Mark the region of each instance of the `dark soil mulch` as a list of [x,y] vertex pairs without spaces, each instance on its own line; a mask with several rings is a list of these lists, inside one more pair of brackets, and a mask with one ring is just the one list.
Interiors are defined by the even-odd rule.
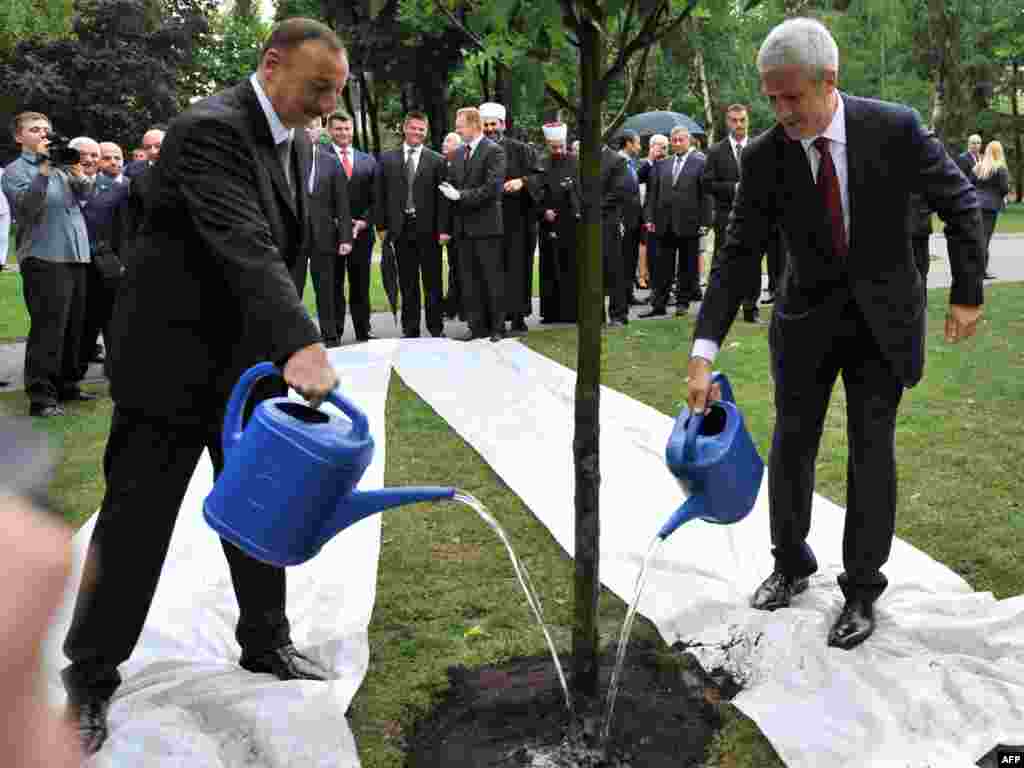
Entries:
[[[621,682],[609,744],[602,750],[597,742],[616,648],[608,647],[601,661],[601,697],[595,702],[576,702],[576,718],[571,721],[551,658],[543,656],[516,659],[503,664],[470,669],[455,667],[449,669],[451,688],[443,701],[417,724],[409,746],[409,768],[469,768],[529,766],[536,768],[628,768],[683,768],[702,764],[708,743],[720,723],[716,704],[738,689],[733,685],[719,687],[700,667],[692,656],[648,647],[630,648]],[[562,658],[568,670],[572,659]]]

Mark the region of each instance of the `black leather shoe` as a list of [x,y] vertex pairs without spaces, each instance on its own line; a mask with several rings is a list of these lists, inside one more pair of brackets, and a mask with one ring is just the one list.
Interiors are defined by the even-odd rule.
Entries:
[[743,309],[743,318],[746,323],[758,324],[760,323],[759,316],[759,310],[755,307],[747,307]]
[[807,577],[797,578],[788,577],[781,572],[776,570],[761,584],[752,596],[750,603],[753,608],[760,610],[774,611],[779,608],[789,607],[792,597],[806,590],[809,582]]
[[528,332],[528,328],[525,320],[521,318],[517,318],[511,322],[510,327],[511,331],[524,334]]
[[676,317],[684,317],[688,315],[689,311],[689,307],[688,303],[682,303],[677,306],[674,313]]
[[494,333],[489,337],[491,342],[499,342],[504,338],[503,334],[499,333]]
[[58,399],[62,402],[79,401],[85,402],[98,400],[99,396],[80,390],[75,389],[61,394]]
[[461,336],[457,337],[455,340],[469,342],[477,339],[482,337],[477,335],[472,332],[468,332]]
[[106,740],[108,735],[107,714],[110,702],[110,698],[85,695],[73,699],[69,698],[65,714],[66,719],[77,734],[82,751],[87,756],[97,752]]
[[774,292],[769,292],[768,294],[761,302],[762,305],[772,305],[775,301],[775,296]]
[[65,415],[65,411],[56,404],[31,404],[29,412],[31,417],[47,418],[56,417]]
[[283,680],[326,680],[334,677],[331,672],[315,661],[297,650],[292,643],[251,656],[243,652],[239,663],[242,668],[254,673],[269,673]]
[[618,318],[612,318],[607,324],[608,327],[625,327],[628,321]]
[[365,334],[357,334],[356,337],[357,341],[364,342],[378,338],[370,332]]
[[847,600],[839,616],[830,630],[828,637],[828,645],[842,649],[849,650],[860,644],[872,634],[875,628],[875,622],[872,603],[862,598],[852,598]]
[[667,316],[667,311],[663,308],[653,308],[650,310],[645,312],[639,313],[638,317],[643,318],[655,317],[662,316]]
[[994,274],[987,272],[985,272],[984,277],[985,280],[990,280],[997,279],[997,278]]
[[323,339],[323,341],[325,348],[335,348],[340,347],[340,339],[334,337]]

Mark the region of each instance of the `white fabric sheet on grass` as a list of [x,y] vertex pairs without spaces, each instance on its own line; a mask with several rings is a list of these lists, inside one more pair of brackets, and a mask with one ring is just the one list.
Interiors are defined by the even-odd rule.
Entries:
[[[303,681],[282,682],[269,675],[252,675],[236,665],[240,651],[234,637],[237,606],[219,539],[202,519],[202,502],[212,486],[212,466],[205,452],[192,478],[179,515],[160,583],[139,643],[130,660],[120,667],[124,680],[110,708],[110,739],[88,765],[123,768],[229,768],[251,766],[290,768],[359,766],[357,752],[345,713],[364,676],[369,660],[367,629],[374,601],[380,540],[380,516],[370,516],[330,541],[316,558],[287,572],[288,610],[295,645],[339,673],[339,679],[326,683]],[[384,409],[395,341],[380,342],[330,351],[344,393],[366,411],[377,450],[359,486],[362,490],[382,487],[385,455]],[[87,545],[95,523],[95,514],[74,537],[76,563],[68,592],[49,638],[46,656],[49,690],[56,705],[65,699],[58,672],[67,663],[60,646],[68,626]]]
[[[854,766],[969,766],[998,743],[1024,744],[1024,596],[997,602],[989,593],[975,593],[953,572],[903,541],[896,540],[885,571],[891,584],[877,605],[878,630],[866,644],[850,652],[826,648],[825,637],[843,602],[834,578],[841,572],[842,508],[816,496],[810,540],[821,568],[791,609],[766,614],[747,607],[748,595],[772,569],[765,480],[755,510],[737,525],[718,526],[700,521],[685,524],[667,541],[653,565],[640,611],[654,622],[667,642],[688,642],[706,668],[724,667],[746,685],[734,703],[757,722],[789,767]],[[572,440],[575,373],[513,341],[460,343],[426,339],[400,345],[395,361],[398,375],[471,444],[546,526],[571,556],[573,552],[573,491]],[[629,602],[641,562],[658,528],[685,497],[664,465],[664,448],[674,420],[622,394],[604,387],[601,398],[601,581]]]

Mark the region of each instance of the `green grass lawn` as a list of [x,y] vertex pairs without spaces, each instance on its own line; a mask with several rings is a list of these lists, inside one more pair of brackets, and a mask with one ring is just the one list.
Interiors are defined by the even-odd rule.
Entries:
[[[1024,284],[1001,284],[988,287],[985,320],[978,337],[956,346],[946,345],[940,336],[947,291],[931,291],[927,370],[922,384],[906,393],[899,415],[896,440],[901,483],[896,533],[961,574],[977,590],[990,590],[1000,599],[1024,593],[1024,563],[1019,548],[1024,522],[1019,480],[1024,450]],[[404,763],[403,745],[414,724],[446,690],[448,665],[473,665],[546,652],[543,637],[532,620],[500,543],[470,510],[453,505],[416,506],[385,513],[376,605],[370,630],[371,660],[368,674],[349,711],[365,768],[396,768]],[[395,375],[388,397],[386,484],[453,483],[482,499],[504,526],[533,576],[559,649],[568,652],[571,629],[573,563],[485,462]],[[685,350],[692,331],[692,318],[636,322],[604,333],[603,382],[675,417],[685,398]],[[99,504],[102,492],[100,464],[110,416],[109,400],[71,405],[66,418],[41,423],[65,450],[51,489],[56,505],[77,525]],[[767,455],[773,422],[766,328],[736,324],[717,365],[729,374],[761,455]],[[722,704],[723,726],[708,754],[708,766],[775,768],[782,765],[755,726],[729,704]],[[842,384],[837,382],[818,461],[818,491],[842,505],[845,501],[845,417]],[[575,328],[531,332],[526,341],[532,348],[569,366],[575,365]],[[626,607],[605,590],[601,599],[601,643],[613,642]],[[23,414],[27,407],[23,394],[0,394],[0,410]],[[634,635],[656,642],[656,631],[641,620]]]

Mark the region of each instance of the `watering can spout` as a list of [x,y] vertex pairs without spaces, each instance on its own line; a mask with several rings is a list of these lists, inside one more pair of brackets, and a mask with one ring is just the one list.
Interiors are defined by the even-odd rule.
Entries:
[[679,527],[690,520],[704,517],[706,513],[706,507],[704,497],[699,495],[693,495],[688,498],[672,515],[656,535],[662,540],[666,539]]
[[390,488],[365,491],[354,491],[343,497],[339,503],[333,518],[327,521],[321,534],[321,545],[346,528],[363,519],[386,509],[421,502],[446,500],[454,497],[456,489],[452,487],[420,486],[416,487]]

